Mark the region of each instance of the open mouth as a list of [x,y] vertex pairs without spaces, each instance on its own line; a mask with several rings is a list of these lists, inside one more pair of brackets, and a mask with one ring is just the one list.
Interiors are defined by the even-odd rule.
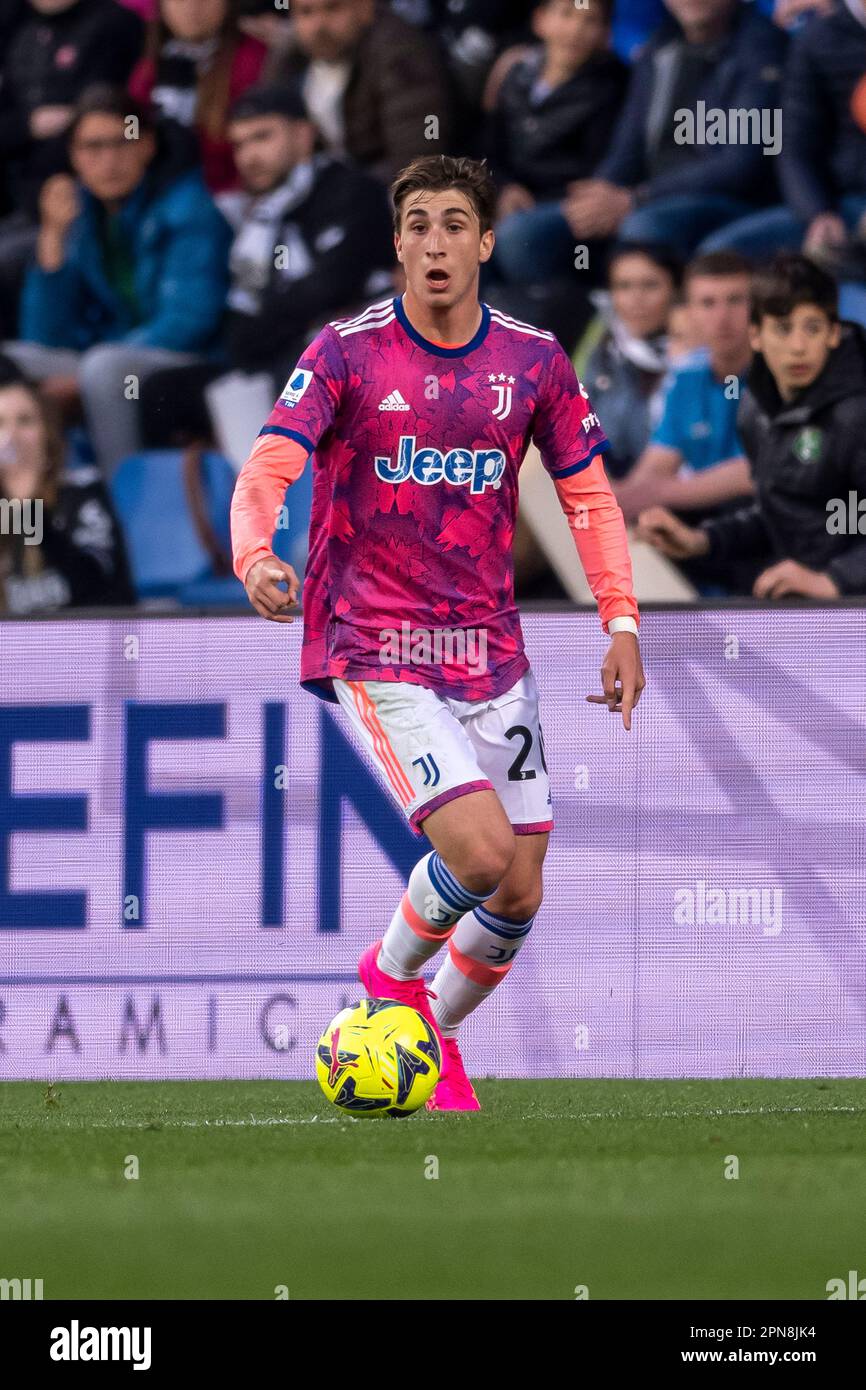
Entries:
[[426,279],[429,289],[440,292],[448,287],[451,278],[447,271],[439,269],[427,271]]

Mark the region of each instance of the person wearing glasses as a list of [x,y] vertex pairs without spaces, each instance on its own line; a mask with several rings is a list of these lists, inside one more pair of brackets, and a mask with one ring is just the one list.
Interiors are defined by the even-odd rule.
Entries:
[[227,290],[231,229],[210,197],[198,168],[178,172],[160,157],[158,138],[146,114],[121,90],[97,88],[83,94],[70,124],[69,151],[74,174],[57,174],[42,186],[36,260],[27,274],[22,295],[19,341],[6,343],[3,350],[29,379],[41,382],[46,393],[67,407],[79,398],[98,463],[104,475],[109,477],[121,460],[141,446],[139,399],[142,384],[149,374],[170,365],[187,365],[220,354],[220,333]]

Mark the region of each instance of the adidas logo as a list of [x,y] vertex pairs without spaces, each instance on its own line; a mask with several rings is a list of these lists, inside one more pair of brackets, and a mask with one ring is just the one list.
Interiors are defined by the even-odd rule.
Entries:
[[411,407],[403,398],[399,390],[395,390],[388,395],[379,405],[379,411],[386,411],[403,412],[411,410]]

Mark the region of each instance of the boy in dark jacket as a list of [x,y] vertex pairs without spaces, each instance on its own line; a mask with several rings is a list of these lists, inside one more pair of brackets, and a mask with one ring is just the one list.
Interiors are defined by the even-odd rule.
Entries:
[[651,508],[640,515],[638,535],[675,559],[704,556],[723,564],[751,557],[758,572],[752,589],[756,598],[774,599],[794,595],[824,600],[851,594],[866,595],[866,335],[859,326],[839,323],[836,285],[832,278],[801,255],[783,254],[755,276],[751,337],[756,356],[739,409],[738,428],[753,474],[757,500],[738,511],[691,529],[663,508]]

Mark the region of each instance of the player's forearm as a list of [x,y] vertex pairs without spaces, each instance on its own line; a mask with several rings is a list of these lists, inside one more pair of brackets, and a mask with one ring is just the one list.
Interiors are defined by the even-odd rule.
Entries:
[[555,486],[591,590],[598,603],[601,619],[606,631],[611,620],[617,617],[627,617],[639,622],[639,611],[633,591],[632,568],[623,514],[611,490],[601,457],[596,457],[587,468],[566,478],[555,479]]
[[725,461],[693,475],[682,478],[677,477],[663,480],[659,484],[659,504],[681,510],[697,509],[716,505],[735,498],[751,496],[754,492],[749,463],[744,457]]
[[277,434],[267,434],[259,437],[237,479],[231,505],[231,530],[234,572],[243,583],[252,564],[272,553],[273,536],[286,490],[302,473],[309,453],[299,442]]

